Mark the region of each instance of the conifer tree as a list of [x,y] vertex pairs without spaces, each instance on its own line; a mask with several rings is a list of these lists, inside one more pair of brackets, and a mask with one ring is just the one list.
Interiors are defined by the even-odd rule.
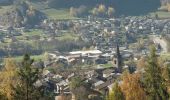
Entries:
[[165,82],[162,76],[161,68],[158,63],[156,52],[156,51],[155,47],[151,47],[150,54],[148,58],[146,67],[145,68],[145,74],[144,72],[143,82],[145,89],[146,92],[149,100],[167,100],[169,97],[167,90],[167,89],[164,83],[165,83]]
[[33,61],[28,54],[26,54],[23,59],[22,64],[21,62],[21,66],[18,72],[19,78],[20,78],[20,82],[18,83],[16,87],[14,87],[14,91],[15,91],[14,95],[14,99],[17,100],[39,100],[40,98],[40,94],[41,94],[40,92],[34,85],[38,79],[39,75],[38,77],[39,73],[38,75],[39,72],[38,69],[32,68],[32,66],[31,66],[33,62]]

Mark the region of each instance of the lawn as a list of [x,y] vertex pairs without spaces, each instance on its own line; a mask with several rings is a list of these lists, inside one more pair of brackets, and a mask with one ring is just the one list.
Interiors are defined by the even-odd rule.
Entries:
[[71,19],[76,19],[76,18],[71,16],[69,12],[69,9],[61,9],[49,8],[47,4],[40,2],[36,2],[32,3],[33,7],[38,10],[45,14],[49,19],[62,20],[63,20],[66,19],[64,20]]
[[78,38],[79,37],[75,34],[70,32],[66,33],[62,33],[64,34],[56,38],[59,40],[77,40]]
[[67,9],[58,9],[48,8],[50,9],[45,9],[41,11],[46,14],[50,19],[62,20],[65,19],[65,20],[70,19],[75,19],[77,18],[73,17],[69,14],[69,10]]
[[26,32],[25,31],[25,35],[31,36],[38,35],[42,35],[43,33],[43,31],[39,29],[32,29],[30,30]]
[[170,12],[160,11],[156,11],[158,12],[154,12],[150,13],[151,17],[155,17],[155,14],[157,14],[159,18],[170,18]]
[[163,61],[169,60],[170,62],[170,53],[162,53],[164,54],[160,54],[162,55],[160,56]]
[[108,68],[113,67],[113,64],[109,63],[101,65],[105,68]]
[[108,62],[107,64],[100,64],[100,66],[104,68],[108,68],[113,67],[113,66],[112,62]]
[[[43,54],[41,55],[35,55],[31,56],[31,59],[35,59],[33,60],[37,61],[41,59],[42,61],[44,59],[44,55]],[[17,56],[12,58],[15,59],[17,61],[21,61],[23,58],[23,56]]]
[[13,8],[11,7],[13,6],[0,6],[0,14],[3,14]]

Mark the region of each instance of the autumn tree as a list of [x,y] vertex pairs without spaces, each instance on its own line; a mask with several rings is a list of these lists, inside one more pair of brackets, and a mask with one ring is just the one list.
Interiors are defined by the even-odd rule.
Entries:
[[137,69],[139,70],[144,69],[146,60],[145,57],[141,57],[138,61],[137,64]]
[[136,45],[137,50],[140,50],[144,48],[144,43],[145,43],[144,39],[139,39]]
[[70,15],[74,17],[78,16],[77,15],[77,13],[76,8],[72,7],[70,9]]
[[113,87],[111,91],[110,91],[108,96],[106,100],[125,100],[123,93],[121,90],[121,89],[117,82],[116,82]]
[[50,56],[48,52],[45,52],[43,56],[44,56],[44,60],[47,61],[48,61],[50,60]]
[[145,74],[144,72],[143,82],[147,96],[149,100],[167,100],[169,97],[166,86],[165,86],[164,82],[165,82],[162,76],[161,68],[158,63],[158,59],[156,54],[156,50],[154,46],[152,46],[150,52],[150,53],[147,60],[147,64],[145,68]]
[[0,84],[0,93],[4,96],[0,96],[4,98],[5,96],[7,99],[8,100],[13,100],[13,95],[12,95],[14,92],[11,85],[15,85],[17,82],[18,81],[17,76],[17,69],[15,61],[11,58],[6,58],[4,64],[5,62],[5,66],[4,67],[0,73],[1,77],[0,75],[0,81],[1,79]]
[[115,11],[115,9],[111,7],[109,7],[108,9],[108,13],[107,11],[109,17],[112,17],[114,15]]
[[140,80],[140,75],[138,74],[129,74],[127,71],[123,76],[123,81],[121,85],[121,88],[125,96],[126,100],[146,100],[146,96],[144,90],[141,85]]
[[100,6],[99,4],[98,11],[98,12],[101,17],[105,16],[106,12],[106,8],[105,5],[101,4]]
[[97,7],[93,8],[92,12],[93,16],[98,16],[99,13],[97,8],[95,8]]

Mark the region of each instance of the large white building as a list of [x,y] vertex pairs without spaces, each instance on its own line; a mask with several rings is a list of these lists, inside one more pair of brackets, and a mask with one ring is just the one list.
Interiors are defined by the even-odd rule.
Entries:
[[75,55],[79,54],[80,55],[89,55],[90,54],[95,55],[99,55],[103,53],[99,50],[87,50],[85,51],[76,51],[70,52],[70,54]]

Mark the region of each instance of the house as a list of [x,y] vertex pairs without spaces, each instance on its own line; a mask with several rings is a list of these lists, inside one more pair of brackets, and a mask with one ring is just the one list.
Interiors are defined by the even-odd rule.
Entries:
[[103,77],[106,78],[114,74],[115,70],[116,69],[111,68],[109,69],[107,69],[103,71]]

